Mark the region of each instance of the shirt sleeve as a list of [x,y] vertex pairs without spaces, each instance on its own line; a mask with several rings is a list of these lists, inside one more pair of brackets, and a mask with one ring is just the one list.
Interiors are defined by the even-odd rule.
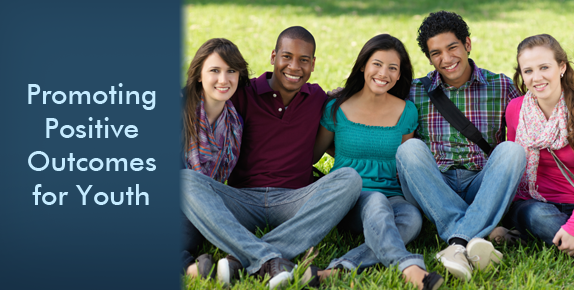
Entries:
[[566,224],[563,225],[562,228],[563,229],[571,235],[574,236],[574,212],[573,214],[566,223]]
[[413,132],[418,126],[418,113],[416,108],[413,102],[407,100],[405,106],[403,114],[404,114],[404,124],[402,134],[403,135],[409,134]]
[[331,113],[332,107],[335,101],[335,99],[333,99],[329,101],[328,102],[324,109],[322,117],[320,122],[322,126],[326,128],[328,131],[335,132],[335,125]]
[[523,98],[517,98],[519,99],[514,99],[508,104],[505,115],[507,127],[507,140],[510,141],[515,142],[516,136],[516,131],[519,120],[518,121],[522,102]]
[[416,97],[418,92],[417,91],[422,84],[422,82],[418,79],[413,79],[411,87],[409,93],[408,97],[404,100],[409,100],[413,102],[414,102],[414,98]]

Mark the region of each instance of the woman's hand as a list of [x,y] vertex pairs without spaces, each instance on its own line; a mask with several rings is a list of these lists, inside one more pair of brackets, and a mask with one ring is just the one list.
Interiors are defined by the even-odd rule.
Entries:
[[558,248],[560,250],[566,253],[571,256],[574,256],[574,236],[571,235],[562,228],[560,228],[560,229],[556,234],[553,240],[553,242]]
[[341,92],[344,89],[341,87],[339,87],[331,91],[327,91],[326,94],[330,97],[332,97],[337,94]]

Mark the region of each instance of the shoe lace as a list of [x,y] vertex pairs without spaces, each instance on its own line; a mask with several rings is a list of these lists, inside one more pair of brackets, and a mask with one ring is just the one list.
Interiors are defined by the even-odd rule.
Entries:
[[[480,258],[477,256],[475,256],[469,257],[465,247],[461,245],[454,245],[457,246],[455,251],[454,254],[454,255],[461,254],[465,257],[467,261],[478,261]],[[471,270],[474,270],[473,264],[472,263],[468,263]]]
[[[469,256],[466,250],[465,250],[463,254],[465,255],[466,259],[470,262],[478,262],[480,259],[481,258],[477,255],[473,256]],[[473,263],[469,263],[471,270],[475,270],[474,269]]]
[[468,260],[473,262],[477,262],[481,259],[480,258],[478,255],[472,256],[468,256],[468,253],[467,256],[466,256]]

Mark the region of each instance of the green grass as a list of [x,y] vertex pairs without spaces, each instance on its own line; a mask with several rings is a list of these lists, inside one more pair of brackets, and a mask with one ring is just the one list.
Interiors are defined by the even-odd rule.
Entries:
[[[554,247],[550,248],[541,241],[530,240],[526,247],[520,245],[514,246],[503,245],[495,247],[505,255],[500,265],[483,272],[474,272],[471,281],[465,282],[453,277],[433,258],[436,253],[448,246],[436,235],[436,229],[432,223],[425,219],[422,232],[418,238],[407,246],[408,251],[424,255],[426,265],[429,271],[436,271],[445,277],[445,282],[440,289],[574,289],[574,270],[572,258],[561,252]],[[381,265],[376,265],[359,274],[355,272],[344,274],[338,278],[329,279],[322,284],[322,288],[329,289],[414,289],[411,285],[404,282],[399,271],[395,267],[387,268]],[[314,261],[315,265],[323,268],[327,266],[330,260],[341,256],[353,247],[360,245],[364,240],[362,235],[354,236],[346,232],[340,233],[337,229],[333,229],[316,248],[320,249],[320,254]],[[183,289],[221,289],[226,288],[215,280],[191,279],[183,277]],[[265,282],[249,276],[242,276],[240,280],[231,285],[230,289],[265,289]],[[226,254],[206,242],[201,252],[213,254],[216,260],[223,258]],[[302,289],[301,285],[293,281],[286,289]],[[294,262],[301,263],[302,254],[294,259]],[[261,237],[266,230],[258,232],[257,236]]]
[[[453,11],[463,16],[471,30],[472,50],[470,55],[478,65],[494,72],[501,72],[511,76],[516,62],[516,46],[525,37],[541,33],[551,34],[559,41],[570,56],[574,56],[574,1],[525,0],[521,1],[431,0],[401,1],[363,0],[351,1],[299,0],[288,1],[244,0],[205,0],[201,1],[186,1],[183,11],[184,15],[183,32],[185,38],[182,65],[182,82],[185,82],[185,73],[195,52],[204,41],[216,37],[225,37],[236,43],[250,66],[251,76],[255,77],[274,68],[268,62],[278,34],[288,26],[301,25],[310,30],[317,42],[315,71],[309,82],[319,83],[326,91],[342,86],[362,45],[370,38],[381,33],[388,33],[401,39],[409,51],[416,78],[422,76],[433,69],[416,44],[417,28],[428,13],[439,10]],[[423,230],[418,239],[406,246],[411,252],[423,254],[429,271],[437,271],[446,277],[445,289],[574,289],[574,269],[573,260],[553,247],[549,248],[542,241],[530,241],[526,247],[518,246],[498,247],[505,255],[502,264],[486,273],[476,273],[468,284],[454,279],[433,259],[434,254],[447,246],[437,236],[435,227],[426,219]],[[397,269],[375,266],[360,274],[351,273],[325,283],[324,287],[332,289],[406,289],[410,287],[403,282]],[[315,262],[318,267],[325,267],[332,258],[341,256],[349,249],[358,245],[363,241],[363,237],[340,233],[335,228],[318,246],[322,252]],[[183,278],[184,289],[200,289],[225,288],[214,281]],[[232,289],[265,289],[264,284],[252,277],[245,277],[232,285]],[[327,173],[334,163],[332,158],[325,156],[315,167]],[[206,242],[201,252],[214,253],[216,260],[226,255]],[[292,285],[289,289],[300,289],[299,285]]]
[[311,76],[310,82],[319,83],[326,91],[341,86],[351,69],[360,49],[367,40],[380,33],[388,33],[402,40],[409,52],[413,64],[415,77],[423,76],[433,69],[416,43],[417,30],[425,16],[430,12],[443,9],[456,12],[463,16],[471,29],[472,50],[470,55],[478,65],[494,72],[502,72],[511,76],[516,62],[516,47],[521,40],[528,36],[541,33],[549,33],[558,40],[570,55],[574,55],[574,1],[525,0],[519,1],[435,0],[395,1],[371,0],[342,1],[307,0],[281,1],[245,1],[206,0],[188,2],[184,9],[184,48],[182,66],[182,80],[194,54],[202,43],[211,38],[224,37],[236,43],[249,64],[253,77],[272,69],[269,59],[279,33],[288,26],[299,25],[304,26],[314,35],[317,44],[315,72]]

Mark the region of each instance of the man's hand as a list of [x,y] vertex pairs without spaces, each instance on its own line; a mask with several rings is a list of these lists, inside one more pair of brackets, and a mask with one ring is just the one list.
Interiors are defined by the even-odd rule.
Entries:
[[556,234],[553,240],[553,242],[558,248],[560,250],[566,253],[570,256],[574,256],[574,237],[564,230],[565,229],[560,228],[560,229]]
[[327,91],[326,93],[329,97],[333,97],[335,95],[339,93],[344,89],[340,87],[337,88],[332,91]]

